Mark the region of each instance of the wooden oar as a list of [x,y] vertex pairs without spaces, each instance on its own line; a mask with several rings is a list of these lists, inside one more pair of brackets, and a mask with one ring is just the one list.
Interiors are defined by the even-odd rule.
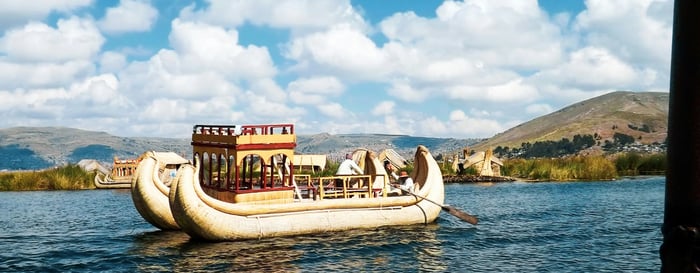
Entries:
[[[430,202],[441,207],[445,211],[454,216],[460,219],[473,225],[476,225],[478,222],[478,218],[475,216],[469,214],[449,205],[440,204],[432,200],[426,198],[422,196],[400,188],[396,188],[403,192],[425,200]],[[395,189],[396,187],[391,186]]]

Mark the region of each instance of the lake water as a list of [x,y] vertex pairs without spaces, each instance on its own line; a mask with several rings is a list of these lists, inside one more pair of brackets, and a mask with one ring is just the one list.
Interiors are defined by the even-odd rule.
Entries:
[[0,272],[330,272],[652,272],[658,272],[660,268],[659,249],[662,239],[660,228],[663,221],[664,177],[652,177],[603,182],[533,183],[506,183],[487,185],[446,184],[446,202],[465,211],[479,216],[480,224],[473,226],[443,212],[435,224],[388,228],[237,242],[210,243],[193,241],[182,232],[161,232],[145,222],[135,210],[128,190],[57,191],[49,192],[0,192]]

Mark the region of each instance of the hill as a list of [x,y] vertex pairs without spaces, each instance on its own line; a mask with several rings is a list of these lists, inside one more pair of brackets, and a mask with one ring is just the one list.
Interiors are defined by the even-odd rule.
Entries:
[[[76,163],[82,159],[95,159],[110,166],[114,156],[121,158],[135,158],[147,150],[166,151],[172,151],[183,155],[187,158],[191,158],[191,152],[190,139],[121,137],[102,132],[90,131],[61,127],[16,127],[0,129],[0,155],[9,160],[0,160],[0,170],[41,169],[68,163]],[[297,135],[297,152],[301,154],[327,154],[332,159],[341,159],[345,153],[352,152],[355,148],[363,147],[378,152],[387,148],[392,148],[407,158],[412,157],[417,145],[425,145],[435,155],[460,149],[479,141],[475,139],[432,138],[400,135],[349,134],[345,135],[332,135],[323,133],[314,135]]]
[[549,114],[534,119],[519,125],[471,147],[475,150],[482,150],[499,147],[520,148],[523,143],[533,143],[547,141],[559,141],[565,138],[571,140],[577,135],[590,135],[595,137],[595,145],[589,150],[599,150],[608,143],[614,143],[616,134],[629,136],[633,138],[635,143],[646,145],[664,143],[666,139],[667,131],[669,94],[660,92],[636,92],[616,91],[571,105]]
[[[489,148],[506,147],[517,150],[524,143],[534,144],[538,142],[572,140],[578,135],[587,135],[594,136],[595,144],[584,152],[599,152],[608,144],[616,142],[618,136],[626,136],[636,144],[647,145],[666,142],[669,94],[657,92],[630,92],[618,91],[573,104],[553,113],[533,119],[483,141],[476,139],[433,138],[401,135],[359,134],[333,135],[325,133],[310,135],[298,135],[296,152],[302,154],[328,154],[332,160],[339,160],[346,153],[360,147],[364,147],[377,152],[387,148],[394,149],[406,158],[412,158],[415,147],[420,144],[427,146],[435,156],[442,154],[453,154],[468,146],[473,150],[482,151]],[[190,139],[124,137],[114,136],[104,132],[89,131],[62,127],[15,127],[0,130],[0,153],[5,159],[0,162],[0,169],[40,169],[67,163],[76,163],[82,159],[93,159],[110,164],[114,156],[121,158],[134,158],[148,150],[173,151],[183,155],[187,158],[191,157]]]
[[148,150],[166,150],[181,153],[190,150],[189,139],[148,138],[133,138],[113,136],[104,132],[89,131],[71,128],[59,127],[15,127],[11,128],[0,129],[0,154],[9,159],[0,163],[0,169],[40,169],[67,163],[76,163],[82,159],[94,159],[111,164],[113,156],[121,158],[134,158]]

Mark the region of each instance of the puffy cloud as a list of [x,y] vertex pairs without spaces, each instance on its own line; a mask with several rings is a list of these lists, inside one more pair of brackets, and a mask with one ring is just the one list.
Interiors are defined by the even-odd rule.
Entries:
[[276,73],[275,67],[266,48],[251,45],[247,47],[239,45],[237,31],[202,23],[182,21],[177,19],[172,22],[172,30],[169,39],[174,51],[178,53],[181,64],[177,69],[184,72],[191,72],[205,70],[217,70],[233,78],[245,78],[270,77]]
[[95,71],[94,58],[99,52],[105,40],[91,20],[74,17],[66,19],[58,19],[55,28],[43,23],[33,22],[18,28],[8,30],[0,39],[0,55],[5,55],[0,60],[0,89],[28,88],[26,89],[39,88],[67,87],[72,84],[92,75]]
[[298,104],[323,104],[327,99],[327,97],[340,95],[344,91],[345,87],[337,78],[325,76],[320,77],[306,78],[300,78],[289,83],[287,88],[291,101]]
[[376,46],[372,40],[359,30],[346,24],[334,25],[326,31],[313,33],[308,35],[295,38],[286,46],[283,55],[302,64],[298,69],[311,65],[316,71],[331,71],[348,78],[380,78],[387,72],[385,68],[386,60],[382,51]]
[[348,112],[341,104],[337,103],[324,103],[326,104],[317,105],[316,107],[320,112],[322,114],[328,117],[335,119],[343,119],[344,122],[347,122],[349,119],[352,123],[353,120],[348,113]]
[[417,90],[413,88],[410,84],[402,82],[395,82],[387,91],[387,93],[400,100],[411,102],[419,102],[423,100],[429,96],[429,92],[425,90]]
[[[661,0],[626,1],[604,1],[597,0],[586,2],[588,8],[576,17],[574,28],[582,38],[587,48],[602,48],[630,70],[634,70],[634,76],[624,74],[621,76],[634,77],[632,82],[625,81],[623,87],[615,86],[620,81],[613,81],[609,83],[616,88],[635,90],[668,90],[668,83],[670,79],[670,66],[673,1]],[[619,65],[614,72],[621,72]],[[634,80],[640,84],[633,84]],[[601,79],[600,83],[605,84]]]
[[301,31],[309,29],[323,29],[330,25],[343,24],[350,24],[359,29],[367,29],[366,24],[360,14],[355,11],[349,0],[308,1],[304,0],[269,0],[247,1],[210,0],[204,8],[198,9],[194,4],[181,11],[180,18],[207,22],[232,27],[240,26],[246,22],[256,25],[261,25],[279,28],[289,28],[295,31]]
[[99,62],[100,71],[104,73],[117,72],[124,68],[127,64],[127,60],[125,55],[117,52],[111,51],[105,51],[101,56]]
[[420,17],[412,12],[398,13],[382,21],[380,25],[383,34],[391,40],[407,45],[411,45],[424,50],[425,54],[439,58],[450,56],[464,56],[468,59],[480,61],[490,66],[522,68],[536,68],[553,64],[559,59],[561,53],[559,28],[548,20],[545,13],[538,8],[537,1],[532,0],[528,1],[513,0],[505,1],[470,0],[462,2],[446,1],[436,10],[437,18],[431,19]]
[[390,116],[395,110],[395,102],[391,101],[381,101],[372,109],[371,114],[377,116]]
[[13,29],[7,31],[0,41],[0,51],[6,54],[8,60],[24,62],[61,62],[75,60],[79,59],[84,60],[89,60],[98,54],[105,40],[97,29],[92,21],[75,17],[67,19],[60,19],[57,23],[57,28],[53,28],[45,24],[36,22],[30,23],[21,28]]
[[[166,46],[155,47],[147,41],[130,42],[132,35],[108,35],[107,42],[90,17],[105,12],[98,24],[106,33],[150,30],[158,16],[168,16],[183,4],[156,3],[159,11],[143,0],[121,0],[118,6],[107,8],[101,2],[88,9],[89,1],[41,0],[31,5],[14,1],[0,2],[0,28],[6,27],[0,39],[0,112],[6,117],[2,125],[69,125],[130,135],[186,136],[193,123],[238,123],[295,122],[298,133],[384,133],[450,137],[485,137],[578,101],[614,90],[667,90],[669,77],[672,0],[586,1],[585,11],[548,15],[535,0],[471,0],[438,2],[433,16],[421,16],[411,11],[401,11],[382,18],[366,17],[347,0],[316,1],[296,0],[230,1],[216,0],[197,2],[180,11],[180,18],[166,18],[172,23]],[[128,120],[119,111],[135,112]],[[135,20],[111,24],[121,17]],[[272,38],[261,32],[273,30]],[[377,24],[370,27],[369,18]]]
[[251,114],[250,117],[246,116],[245,120],[256,123],[265,122],[274,122],[272,123],[286,122],[286,120],[295,120],[306,113],[305,109],[297,107],[292,107],[280,102],[275,102],[264,96],[257,96],[254,94],[249,92],[245,94],[246,98],[244,112]]
[[525,112],[531,115],[538,116],[540,116],[548,114],[553,112],[554,110],[550,105],[542,103],[537,103],[539,104],[533,104],[529,105],[525,108]]
[[118,75],[123,81],[123,90],[136,96],[152,99],[164,96],[175,100],[184,99],[200,102],[214,98],[228,103],[228,108],[232,108],[243,99],[243,90],[249,90],[255,96],[263,96],[266,101],[279,103],[285,101],[285,92],[270,78],[276,74],[276,69],[266,49],[253,46],[244,47],[238,44],[238,33],[234,30],[227,30],[221,27],[197,22],[185,22],[177,19],[172,22],[172,30],[169,37],[173,50],[163,49],[146,61],[142,62],[136,61],[131,63]]
[[514,80],[500,84],[488,86],[461,86],[459,85],[453,86],[447,89],[447,93],[449,98],[464,100],[479,100],[493,102],[510,102],[521,103],[525,101],[530,101],[540,98],[536,88],[523,83],[522,79],[514,79]]
[[39,115],[46,119],[51,119],[63,125],[70,125],[71,120],[87,116],[94,118],[99,117],[111,117],[116,113],[130,112],[131,103],[129,99],[118,93],[118,81],[113,75],[106,74],[88,78],[81,82],[74,83],[67,88],[49,88],[28,90],[24,89],[17,89],[11,92],[0,92],[7,100],[0,104],[0,109],[10,114],[7,118],[15,117],[24,120],[23,115],[35,116]]
[[115,7],[108,8],[104,17],[98,23],[99,27],[104,31],[108,33],[141,32],[150,30],[154,24],[158,16],[158,10],[156,9],[147,2],[135,0],[120,0],[119,5]]
[[5,29],[16,26],[25,24],[29,21],[40,21],[53,12],[68,13],[92,4],[93,0],[37,0],[29,2],[20,0],[6,0],[4,1],[0,1],[0,29]]
[[624,62],[604,48],[587,47],[576,51],[572,52],[568,61],[555,68],[544,70],[533,75],[532,80],[538,82],[546,82],[561,85],[575,86],[582,89],[597,90],[602,88],[615,89],[626,89],[625,87],[631,86],[636,84],[636,82],[653,80],[645,78],[655,76],[647,74],[643,71],[636,70],[627,63]]
[[287,93],[273,80],[269,78],[265,78],[263,79],[259,79],[251,82],[250,89],[258,96],[263,96],[272,101],[282,103],[287,103]]
[[94,71],[94,66],[91,62],[82,60],[59,63],[19,63],[5,62],[0,59],[0,89],[29,88],[48,88],[60,86],[64,87],[93,73]]
[[492,119],[473,118],[468,116],[461,110],[455,110],[450,113],[447,125],[444,124],[432,125],[433,127],[444,128],[443,130],[447,130],[449,135],[462,135],[474,137],[481,136],[488,136],[492,135],[496,132],[500,132],[508,128],[503,126],[499,121]]
[[582,33],[588,44],[593,47],[604,47],[626,62],[641,64],[667,65],[671,51],[671,44],[669,38],[672,34],[672,21],[673,1],[646,0],[638,1],[615,1],[594,0],[586,2],[587,9],[577,16],[575,28]]

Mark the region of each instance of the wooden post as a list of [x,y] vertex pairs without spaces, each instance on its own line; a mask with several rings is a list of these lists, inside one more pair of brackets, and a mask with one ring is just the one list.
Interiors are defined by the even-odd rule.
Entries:
[[700,1],[692,0],[675,0],[673,28],[668,133],[668,167],[666,181],[664,223],[662,227],[663,241],[660,250],[661,272],[699,272],[700,241]]

